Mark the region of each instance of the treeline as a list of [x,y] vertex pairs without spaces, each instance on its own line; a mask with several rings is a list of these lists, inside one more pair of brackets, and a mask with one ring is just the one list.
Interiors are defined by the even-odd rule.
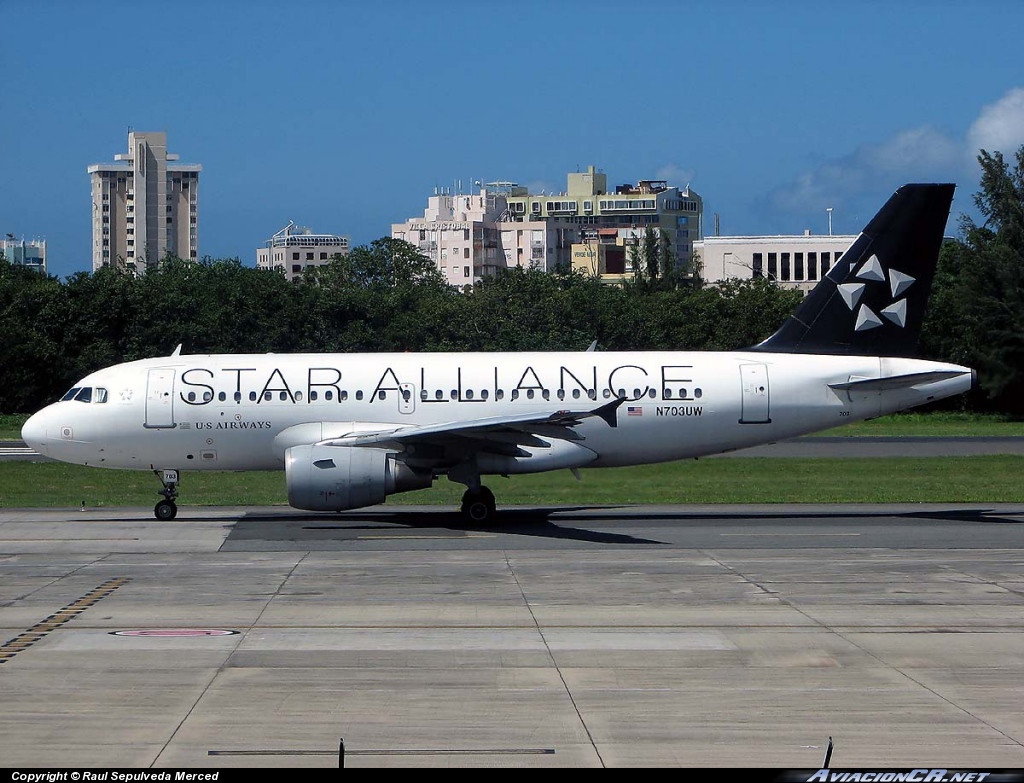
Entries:
[[[463,290],[448,286],[432,262],[407,243],[385,237],[305,274],[299,283],[288,282],[282,274],[244,266],[236,259],[187,262],[169,257],[158,269],[140,277],[113,269],[77,273],[64,281],[0,261],[0,413],[31,412],[54,399],[87,373],[119,362],[170,354],[179,343],[184,353],[584,350],[595,339],[601,350],[729,350],[753,345],[770,335],[798,304],[801,295],[760,279],[705,287],[650,277],[615,287],[583,274],[551,274],[515,268]],[[976,203],[986,222],[980,226],[964,219],[960,237],[943,248],[923,340],[922,354],[978,368],[982,389],[955,404],[1017,414],[1024,413],[1024,146],[1012,170],[998,153],[980,155],[984,175]]]

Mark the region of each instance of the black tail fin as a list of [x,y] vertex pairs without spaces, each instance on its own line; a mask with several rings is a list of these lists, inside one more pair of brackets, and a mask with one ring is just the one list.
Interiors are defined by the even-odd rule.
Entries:
[[871,221],[827,275],[816,286],[775,334],[749,350],[788,353],[913,356],[916,352],[922,323],[955,187],[951,184],[908,184],[898,189]]

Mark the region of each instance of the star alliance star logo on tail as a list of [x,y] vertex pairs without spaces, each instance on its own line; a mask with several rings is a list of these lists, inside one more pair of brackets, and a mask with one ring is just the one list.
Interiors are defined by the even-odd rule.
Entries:
[[[882,316],[901,328],[905,328],[907,308],[906,298],[897,299],[915,282],[915,278],[911,276],[890,268],[888,278],[893,302],[880,311],[881,317],[865,305],[860,305],[856,318],[855,331],[866,331],[883,325]],[[872,255],[861,267],[855,277],[868,282],[839,284],[838,290],[847,306],[851,311],[856,308],[869,282],[885,282],[886,277],[877,255]]]

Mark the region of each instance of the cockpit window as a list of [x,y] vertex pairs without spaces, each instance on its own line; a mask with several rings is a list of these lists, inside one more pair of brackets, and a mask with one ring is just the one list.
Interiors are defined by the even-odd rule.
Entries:
[[92,394],[93,390],[92,387],[82,387],[74,399],[77,401],[86,403],[91,402],[92,398]]
[[100,387],[95,388],[94,403],[106,403],[108,396],[107,389]]
[[75,395],[80,391],[80,387],[74,387],[67,392],[61,399],[61,401],[66,401],[74,399]]

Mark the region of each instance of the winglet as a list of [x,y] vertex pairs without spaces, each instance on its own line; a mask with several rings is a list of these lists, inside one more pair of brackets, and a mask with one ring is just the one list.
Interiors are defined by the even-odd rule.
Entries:
[[619,397],[614,400],[591,411],[592,415],[600,416],[609,426],[613,428],[617,427],[617,410],[627,399],[623,397]]

